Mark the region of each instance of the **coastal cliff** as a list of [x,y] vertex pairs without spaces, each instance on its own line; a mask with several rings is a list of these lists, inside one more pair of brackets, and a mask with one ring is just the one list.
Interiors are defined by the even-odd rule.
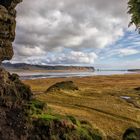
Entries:
[[22,70],[20,71],[25,70],[31,70],[29,71],[36,70],[45,70],[49,71],[47,70],[52,71],[87,71],[91,72],[95,71],[95,68],[94,67],[80,66],[68,66],[58,65],[60,66],[56,65],[55,66],[47,65],[37,65],[22,63],[13,63],[15,64],[9,63],[3,63],[2,66],[9,71],[16,70]]

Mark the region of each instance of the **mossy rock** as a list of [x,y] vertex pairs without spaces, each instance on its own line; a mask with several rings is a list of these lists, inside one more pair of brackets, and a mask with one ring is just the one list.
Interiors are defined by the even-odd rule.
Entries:
[[57,83],[53,85],[46,90],[46,93],[51,92],[63,90],[72,91],[79,90],[78,86],[75,85],[73,81],[64,81]]
[[1,78],[0,85],[0,105],[3,106],[10,107],[8,108],[15,107],[19,107],[23,105],[23,102],[28,102],[32,97],[32,93],[30,87],[24,84],[20,81],[19,76],[15,74],[11,75],[3,69],[1,67],[0,72],[0,80]]
[[57,115],[45,114],[40,114],[37,119],[33,121],[33,130],[31,131],[31,135],[29,136],[29,140],[35,139],[40,140],[44,139],[45,140],[103,140],[102,135],[95,131],[89,123],[82,123],[75,118],[71,116],[67,116],[67,117]]
[[140,87],[135,87],[137,88],[133,88],[135,89],[133,90],[140,91]]
[[123,140],[140,140],[140,128],[128,128],[125,132],[123,136]]
[[39,114],[42,114],[43,112],[43,110],[46,105],[45,103],[36,99],[31,99],[33,100],[29,101],[25,107],[26,113],[30,116],[36,115],[35,116]]
[[21,136],[25,136],[24,137],[26,140],[26,135],[28,132],[28,119],[26,115],[25,108],[24,108],[25,106],[30,100],[32,96],[32,93],[29,87],[23,84],[20,80],[18,76],[19,75],[12,75],[8,72],[6,71],[2,68],[0,68],[0,129],[0,140],[19,140]]
[[32,99],[28,105],[29,108],[27,110],[29,111],[30,109],[30,114],[32,126],[31,133],[28,139],[31,140],[43,140],[41,139],[48,140],[102,140],[102,134],[100,133],[96,130],[94,130],[92,126],[89,122],[85,121],[80,121],[75,118],[76,117],[70,116],[63,116],[56,114],[45,114],[43,111],[43,110],[45,103],[42,102],[36,99]]

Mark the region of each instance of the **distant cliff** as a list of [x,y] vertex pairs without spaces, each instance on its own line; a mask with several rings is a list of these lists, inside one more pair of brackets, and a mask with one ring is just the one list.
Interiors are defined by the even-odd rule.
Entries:
[[78,66],[57,66],[41,65],[35,65],[23,63],[17,63],[13,64],[9,63],[5,63],[1,64],[4,65],[2,66],[9,70],[17,69],[18,70],[49,70],[53,71],[53,70],[57,71],[55,70],[70,71],[94,71],[95,69],[94,67],[90,67]]
[[129,72],[140,72],[140,69],[128,69]]

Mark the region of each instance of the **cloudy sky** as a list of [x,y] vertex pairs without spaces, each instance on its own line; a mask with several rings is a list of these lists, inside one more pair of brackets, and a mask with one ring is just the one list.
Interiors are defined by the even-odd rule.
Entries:
[[14,57],[13,62],[23,62],[35,64],[50,64],[79,65],[94,66],[97,68],[140,68],[140,36],[134,31],[134,27],[128,28],[130,17],[127,13],[127,0],[40,0],[24,0],[17,8],[17,20],[16,39],[14,43],[15,56]]

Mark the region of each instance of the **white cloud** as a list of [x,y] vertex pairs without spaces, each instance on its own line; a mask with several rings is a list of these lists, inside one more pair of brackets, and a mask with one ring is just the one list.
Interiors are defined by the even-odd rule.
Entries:
[[[45,54],[44,50],[43,52],[39,46],[37,46],[33,48],[22,46],[24,47],[20,47],[18,50],[18,54],[19,52],[20,56],[30,56],[34,55],[37,56],[44,55]],[[25,58],[26,60],[26,57]]]
[[140,51],[135,49],[132,49],[126,48],[124,49],[120,49],[119,51],[119,55],[123,56],[127,56],[136,54],[140,53]]
[[[83,64],[88,65],[93,65],[95,61],[98,57],[94,52],[86,53],[78,51],[71,51],[67,52],[62,52],[58,54],[56,53],[58,52],[53,52],[49,55],[44,55],[32,56],[28,58],[26,58],[25,57],[24,62],[28,63],[39,64],[64,64],[71,65],[71,64],[75,65],[79,65]],[[14,62],[19,62],[19,59],[14,58]],[[32,50],[31,53],[33,53]]]
[[[81,63],[86,64],[94,64],[94,61],[99,57],[93,52],[89,53],[85,53],[81,52],[71,51],[69,55],[68,55],[70,62],[72,59],[73,62],[83,64]],[[67,56],[64,57],[67,59]]]
[[[70,48],[74,52],[80,52],[78,61],[81,63],[93,63],[94,59],[94,54],[89,54],[92,56],[89,56],[81,50],[92,49],[101,49],[113,44],[120,38],[124,35],[124,30],[129,22],[129,18],[127,14],[127,0],[76,0],[40,0],[42,1],[35,0],[32,3],[32,0],[24,0],[21,4],[17,9],[18,13],[17,20],[17,36],[14,44],[14,48],[16,52],[16,55],[14,59],[18,59],[22,60],[21,54],[23,56],[25,55],[28,60],[32,57],[35,61],[37,55],[38,56],[42,57],[42,54],[52,53],[55,50],[63,50],[66,48]],[[63,59],[68,61],[63,61],[60,55],[60,61],[58,55],[55,55],[53,59],[46,61],[46,63],[54,62],[55,58],[62,63],[70,63],[69,59]],[[76,55],[73,59],[73,62],[76,57]],[[68,54],[73,56],[74,54]],[[64,55],[62,51],[62,55]],[[91,58],[89,61],[89,57]]]

